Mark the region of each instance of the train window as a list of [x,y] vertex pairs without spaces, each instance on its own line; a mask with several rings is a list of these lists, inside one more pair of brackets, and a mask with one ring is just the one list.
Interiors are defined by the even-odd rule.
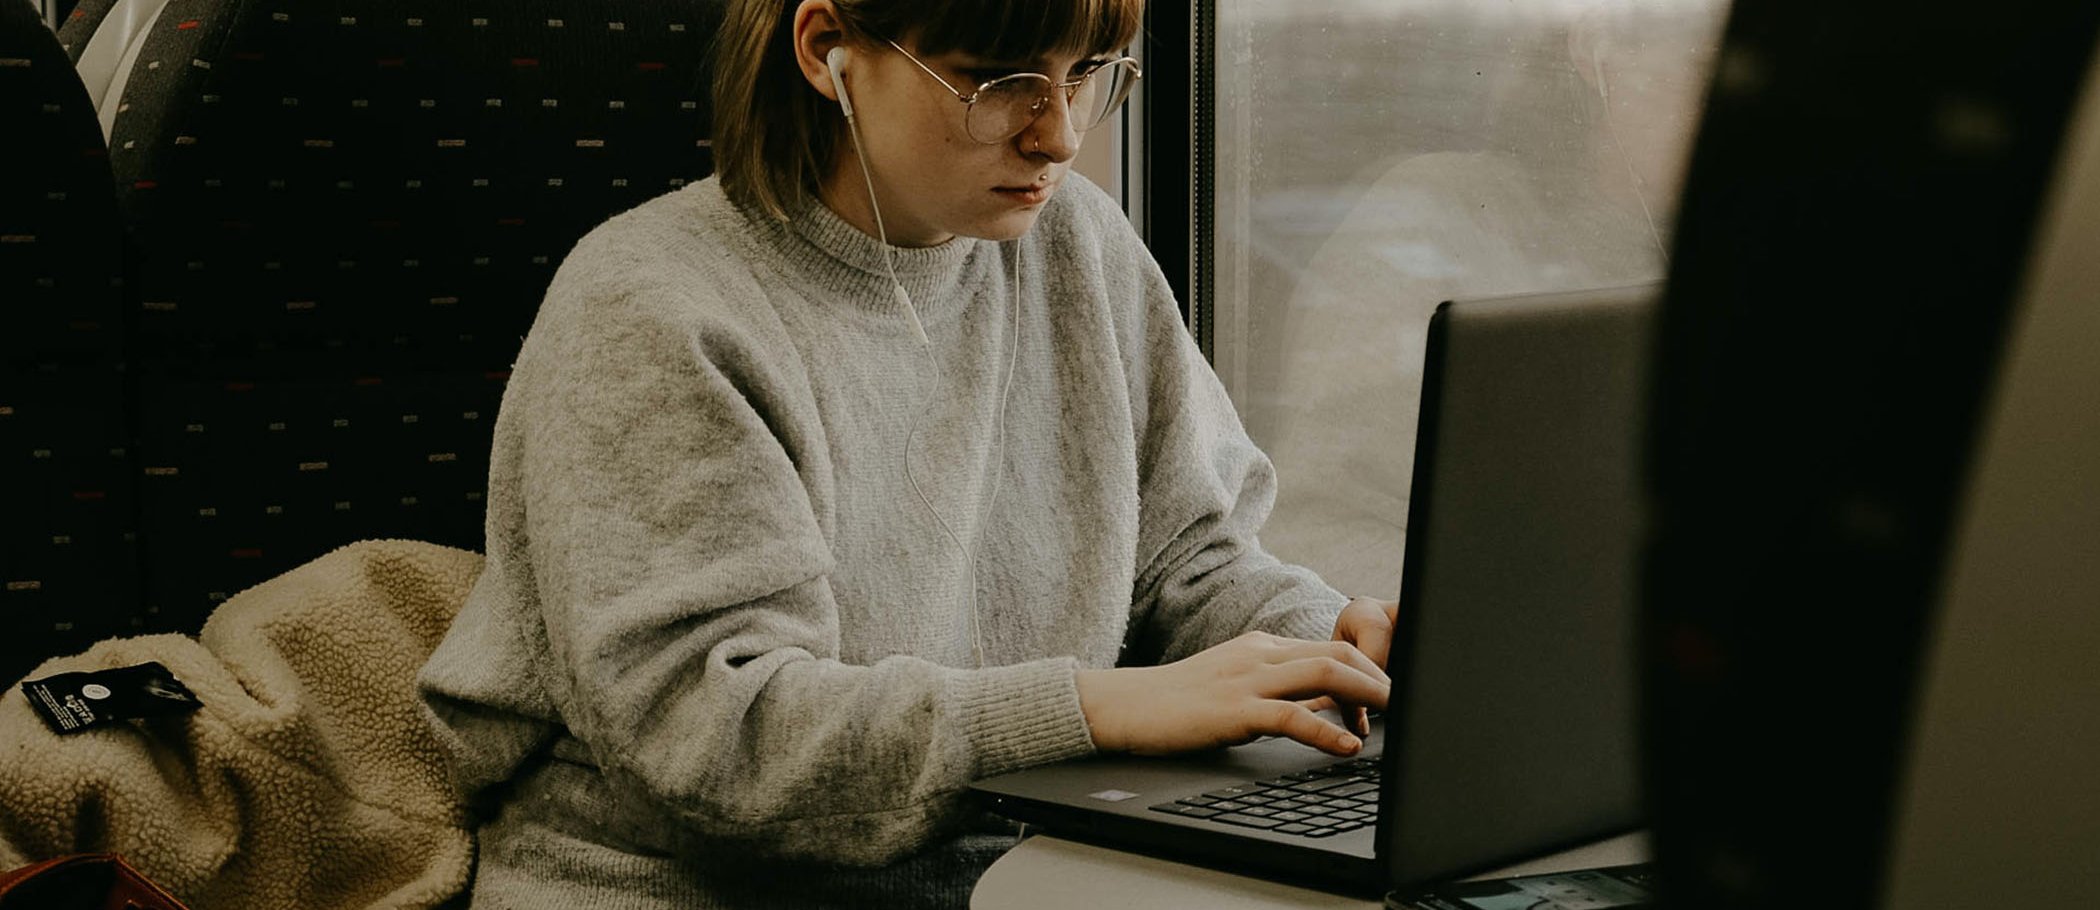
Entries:
[[1197,301],[1214,362],[1254,438],[1275,458],[1282,490],[1263,542],[1282,557],[1314,567],[1341,590],[1389,598],[1397,592],[1426,322],[1437,302],[1456,297],[1624,284],[1662,276],[1680,177],[1726,12],[1725,0],[1409,0],[1296,0],[1290,3],[1226,2],[1215,4],[1211,292]]

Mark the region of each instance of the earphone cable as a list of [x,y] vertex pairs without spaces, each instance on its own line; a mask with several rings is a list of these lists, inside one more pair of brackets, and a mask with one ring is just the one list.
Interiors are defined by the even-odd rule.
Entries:
[[[931,365],[935,383],[933,400],[938,401],[945,390],[945,382],[938,358],[934,356],[929,338],[896,272],[871,174],[855,116],[847,113],[846,117],[878,231],[878,236],[895,295],[905,311]],[[954,547],[965,559],[970,576],[969,613],[975,662],[978,669],[985,667],[985,655],[978,612],[976,562],[973,549],[964,544],[918,483],[912,465],[912,452],[920,423],[926,407],[915,409],[908,431],[903,452],[904,470],[908,485]]]

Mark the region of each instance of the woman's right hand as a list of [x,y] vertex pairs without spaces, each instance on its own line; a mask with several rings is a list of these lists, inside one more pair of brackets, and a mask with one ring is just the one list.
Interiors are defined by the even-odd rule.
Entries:
[[1358,649],[1345,642],[1314,642],[1253,631],[1179,661],[1162,666],[1080,671],[1077,675],[1078,696],[1096,747],[1104,751],[1156,755],[1236,745],[1269,735],[1284,736],[1336,755],[1352,755],[1362,747],[1359,738],[1300,703],[1330,696],[1337,704],[1385,709],[1391,678]]

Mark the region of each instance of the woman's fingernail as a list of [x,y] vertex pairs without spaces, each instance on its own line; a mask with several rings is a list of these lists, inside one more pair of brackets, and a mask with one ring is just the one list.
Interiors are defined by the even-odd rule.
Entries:
[[1345,734],[1341,740],[1341,745],[1344,750],[1350,752],[1354,752],[1360,748],[1361,742],[1356,736]]

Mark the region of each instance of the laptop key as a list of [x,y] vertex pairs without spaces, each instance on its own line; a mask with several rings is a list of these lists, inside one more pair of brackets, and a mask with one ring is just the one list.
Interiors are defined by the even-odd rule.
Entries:
[[1379,765],[1378,759],[1354,759],[1325,767],[1282,775],[1272,779],[1224,787],[1178,801],[1151,807],[1157,811],[1248,827],[1281,830],[1312,837],[1323,837],[1362,827],[1375,821]]
[[1285,823],[1273,818],[1256,817],[1237,813],[1228,813],[1211,818],[1210,821],[1220,822],[1254,828],[1265,829],[1277,827]]

